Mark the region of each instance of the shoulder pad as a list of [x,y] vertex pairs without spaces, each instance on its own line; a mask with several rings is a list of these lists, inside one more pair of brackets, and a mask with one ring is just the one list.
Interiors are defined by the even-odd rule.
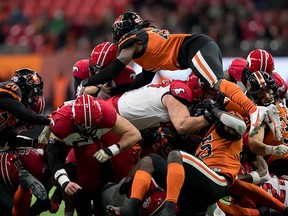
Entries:
[[75,63],[72,70],[73,70],[73,76],[76,77],[83,79],[88,79],[90,77],[89,68],[89,60],[87,59],[82,59],[84,60],[80,60]]
[[[182,103],[184,99],[184,101],[187,101],[188,104],[190,104],[192,103],[194,99],[192,91],[183,81],[179,80],[173,80],[170,85],[170,91],[173,96],[177,98],[181,99]],[[185,105],[187,105],[186,102],[185,103]]]
[[246,61],[245,59],[237,58],[233,60],[230,65],[228,71],[229,75],[236,81],[240,81],[241,83],[241,79],[243,71],[246,65]]
[[124,35],[119,41],[118,46],[118,48],[121,52],[121,50],[129,47],[132,46],[136,43],[138,44],[142,44],[143,42],[143,38],[142,40],[143,35],[142,35],[143,33],[147,35],[146,31],[142,29],[138,30],[134,30]]
[[19,101],[21,101],[22,97],[22,93],[18,85],[17,85],[11,80],[1,83],[0,84],[0,94],[6,97],[11,97],[18,100]]

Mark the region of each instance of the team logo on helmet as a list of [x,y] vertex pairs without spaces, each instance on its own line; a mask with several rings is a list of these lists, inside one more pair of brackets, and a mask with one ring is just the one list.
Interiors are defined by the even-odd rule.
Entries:
[[166,196],[166,192],[159,188],[156,188],[156,189],[146,196],[142,204],[142,206],[140,210],[142,216],[157,216],[161,214],[164,208],[165,200]]

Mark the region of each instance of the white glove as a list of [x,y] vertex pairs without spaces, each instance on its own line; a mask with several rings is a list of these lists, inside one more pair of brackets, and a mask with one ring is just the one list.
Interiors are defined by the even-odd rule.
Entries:
[[282,156],[288,153],[288,147],[286,145],[282,144],[281,145],[275,146],[271,146],[267,145],[265,148],[265,153],[267,154],[271,154],[279,156]]
[[110,159],[114,156],[120,153],[120,148],[119,144],[114,144],[108,147],[106,147],[97,151],[94,155],[94,156],[98,161],[102,163],[105,162]]
[[51,131],[50,126],[45,126],[44,128],[38,137],[38,143],[44,144],[48,144],[48,142],[50,138]]

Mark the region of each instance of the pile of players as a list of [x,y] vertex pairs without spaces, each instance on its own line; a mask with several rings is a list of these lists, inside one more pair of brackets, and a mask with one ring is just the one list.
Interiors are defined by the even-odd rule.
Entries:
[[[80,215],[156,215],[167,216],[180,215],[184,216],[212,214],[227,215],[287,215],[288,196],[286,196],[288,169],[287,163],[288,151],[287,143],[288,133],[286,129],[288,122],[286,101],[287,93],[287,84],[274,70],[274,63],[272,55],[264,50],[254,50],[244,59],[235,59],[227,71],[223,72],[221,51],[213,39],[201,34],[170,34],[168,30],[158,29],[151,25],[151,20],[143,20],[136,12],[128,12],[119,16],[112,25],[113,42],[104,42],[95,47],[89,58],[76,62],[73,68],[75,100],[65,102],[48,117],[41,115],[45,106],[43,95],[43,81],[38,73],[29,69],[18,69],[12,79],[0,85],[0,107],[2,115],[0,163],[1,167],[0,186],[0,208],[5,210],[5,215],[38,215],[44,211],[56,212],[62,199],[65,201],[65,216],[73,215],[75,210]],[[187,69],[191,67],[191,73],[186,80],[165,80],[160,83],[151,83],[155,73],[162,69],[171,70]],[[39,137],[34,140],[19,136],[22,130],[29,130],[34,125],[47,125]],[[132,59],[144,68],[138,75],[128,65]],[[53,186],[57,186],[56,190],[51,198],[46,195]],[[32,192],[38,199],[30,208]],[[40,149],[39,143],[44,144]]]

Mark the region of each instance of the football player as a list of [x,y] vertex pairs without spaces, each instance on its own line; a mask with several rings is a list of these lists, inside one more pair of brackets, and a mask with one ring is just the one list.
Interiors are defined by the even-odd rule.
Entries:
[[[13,77],[8,81],[0,83],[0,114],[1,118],[0,127],[1,140],[0,145],[2,149],[7,150],[14,145],[20,142],[13,142],[12,140],[20,133],[19,129],[26,125],[49,125],[50,119],[42,114],[43,108],[45,104],[43,97],[43,82],[41,76],[36,72],[27,68],[23,68],[16,71]],[[30,109],[29,110],[29,106],[33,106],[33,103],[40,104],[38,108],[41,113],[37,113]],[[11,139],[12,142],[8,143]],[[15,131],[17,127],[18,131]]]
[[[104,68],[111,64],[116,58],[118,54],[117,46],[110,42],[103,42],[95,47],[92,51],[90,55],[89,59],[78,60],[73,67],[74,87],[75,93],[81,94],[81,92],[87,93],[105,99],[109,98],[112,95],[123,93],[128,90],[140,87],[151,82],[155,74],[150,72],[141,73],[136,76],[136,72],[129,66],[126,66],[118,76],[113,77],[113,79],[107,80],[106,79],[106,83],[102,83],[105,85],[99,85],[91,87],[83,88],[80,81],[87,79],[92,76],[98,73],[100,69]],[[131,85],[135,81],[136,84]]]
[[276,126],[280,128],[280,133],[278,134],[276,133],[267,126],[268,122],[264,124],[260,127],[259,133],[253,137],[248,137],[248,145],[252,153],[263,156],[267,162],[269,167],[269,171],[277,176],[286,175],[288,174],[288,170],[287,163],[288,151],[287,142],[288,132],[284,129],[288,127],[287,126],[288,119],[287,118],[287,109],[286,105],[283,101],[279,99],[279,95],[277,89],[277,85],[275,81],[268,73],[263,73],[259,71],[252,73],[248,79],[248,89],[247,93],[256,104],[260,104],[265,106],[269,106],[271,104],[276,104],[278,114],[277,118],[269,118],[270,122],[279,122]]
[[[112,106],[104,100],[95,98],[87,94],[83,94],[75,100],[64,103],[59,109],[52,113],[52,122],[50,126],[52,132],[47,147],[48,160],[49,166],[53,175],[67,195],[72,195],[81,189],[86,192],[91,192],[100,195],[99,191],[103,182],[100,175],[101,173],[102,163],[108,160],[134,145],[141,139],[141,134],[133,125],[124,118],[117,114]],[[74,148],[74,152],[77,163],[77,183],[70,180],[64,167],[65,157],[68,153],[65,153],[65,146],[69,146]],[[118,142],[109,146],[103,146],[99,140],[100,136],[110,130],[122,137]],[[94,207],[97,208],[97,201]]]
[[[17,135],[24,131],[32,129],[34,125],[49,125],[50,121],[48,117],[42,115],[45,107],[45,101],[43,95],[43,82],[41,76],[36,72],[27,68],[23,68],[16,71],[11,80],[0,83],[0,111],[1,119],[0,128],[1,140],[0,144],[3,155],[0,164],[2,168],[2,177],[1,192],[5,191],[1,197],[1,209],[9,215],[12,213],[12,208],[15,215],[19,214],[19,212],[27,212],[30,206],[31,195],[30,188],[32,188],[32,192],[37,198],[44,199],[48,196],[43,185],[33,176],[25,170],[20,172],[22,166],[21,164],[15,155],[5,151],[13,150],[17,147],[25,145],[33,146],[33,142],[22,138]],[[14,208],[13,207],[13,196],[15,191],[9,192],[4,189],[6,187],[11,187],[10,183],[14,186],[14,190],[19,185],[18,174],[20,175],[20,185],[17,192],[15,193]],[[7,181],[11,178],[11,182]],[[11,176],[13,172],[13,177]]]
[[[108,81],[104,85],[90,86],[83,89],[80,84],[82,80],[86,79],[95,74],[101,69],[109,65],[116,57],[118,53],[116,45],[110,42],[103,42],[95,47],[92,51],[89,59],[84,59],[76,62],[73,68],[74,85],[75,93],[78,91],[77,95],[78,94],[87,93],[98,97],[103,99],[107,99],[112,96],[122,93],[126,91],[131,87],[130,85],[136,80],[143,80],[139,78],[143,76],[143,73],[136,75],[134,70],[130,66],[126,66],[120,75]],[[133,160],[134,156],[131,148],[120,155],[122,156],[114,157],[112,160],[115,170],[115,181],[119,180],[126,176],[130,169],[134,164]],[[103,145],[108,146],[119,141],[120,137],[111,131],[108,131],[105,135],[101,136],[101,141]],[[151,81],[155,73],[145,73],[145,78],[147,83]],[[84,199],[82,196],[77,203],[81,203]],[[130,161],[130,163],[124,163],[124,161]],[[145,83],[139,84],[144,86]],[[85,205],[81,204],[80,207]],[[84,196],[84,193],[81,194]]]
[[[219,122],[208,131],[196,152],[196,157],[189,154],[183,151],[174,150],[169,153],[167,161],[158,155],[151,154],[141,159],[140,164],[133,180],[130,199],[128,203],[124,206],[120,208],[112,206],[107,206],[107,210],[110,215],[134,215],[138,212],[139,206],[149,188],[152,176],[161,187],[166,189],[166,198],[165,207],[160,215],[175,215],[176,202],[179,207],[180,215],[205,215],[208,206],[218,201],[221,197],[225,196],[230,186],[235,181],[240,165],[240,161],[239,154],[242,148],[242,136],[245,130],[236,130],[226,126],[223,123]],[[237,121],[242,121],[240,117],[225,113]],[[218,113],[217,117],[220,120],[222,114]],[[243,121],[243,127],[246,127]]]
[[260,49],[252,50],[248,55],[246,59],[237,58],[232,61],[228,69],[229,70],[224,71],[224,75],[227,80],[237,83],[243,90],[246,90],[247,86],[248,77],[254,72],[259,71],[265,72],[271,75],[277,84],[279,96],[287,99],[287,83],[283,79],[278,73],[274,71],[274,61],[272,55],[268,51]]
[[[211,123],[215,122],[217,118],[207,112],[205,114],[196,117],[190,116],[189,107],[192,105],[201,101],[203,96],[202,85],[198,77],[193,74],[190,74],[186,81],[178,80],[167,80],[160,83],[150,84],[143,87],[142,88],[127,92],[122,95],[115,96],[108,99],[107,101],[112,103],[119,114],[128,120],[140,130],[148,128],[158,127],[162,123],[167,123],[171,122],[179,134],[187,134],[192,133],[207,126]],[[224,114],[220,120],[236,130],[243,130],[243,126],[242,121],[237,121],[224,113]],[[215,108],[213,111],[214,115],[222,111]]]
[[243,92],[240,87],[233,83],[224,79],[224,75],[222,65],[222,54],[217,44],[208,36],[201,34],[171,34],[168,30],[162,29],[158,29],[152,26],[150,20],[143,20],[138,13],[132,12],[126,12],[118,17],[114,22],[112,26],[113,40],[118,46],[119,54],[115,60],[107,67],[101,70],[96,74],[82,82],[83,86],[102,84],[116,77],[126,66],[132,59],[146,70],[157,72],[162,69],[167,70],[175,70],[191,68],[194,73],[207,85],[212,89],[223,92],[229,98],[233,101],[242,106],[245,111],[250,114],[250,118],[252,123],[250,129],[250,135],[252,136],[257,133],[257,130],[267,114],[267,107],[257,107]]

